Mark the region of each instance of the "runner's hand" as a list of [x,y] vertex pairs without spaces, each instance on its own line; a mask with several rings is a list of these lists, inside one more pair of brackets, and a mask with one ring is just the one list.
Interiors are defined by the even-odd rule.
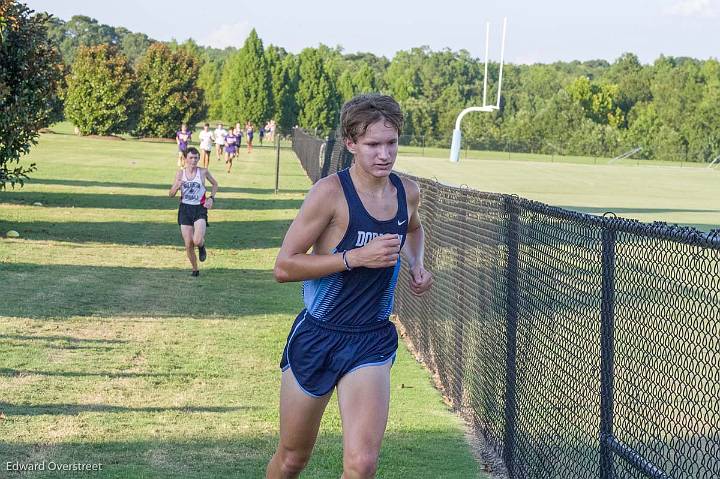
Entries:
[[410,283],[410,287],[411,293],[415,296],[421,296],[427,292],[431,288],[433,281],[432,274],[423,267],[421,266],[416,266],[409,270],[411,276]]
[[347,253],[348,264],[353,268],[357,267],[382,268],[394,266],[397,262],[399,255],[401,242],[398,234],[386,234],[374,238],[362,247],[351,250]]
[[214,204],[214,200],[212,197],[208,197],[205,201],[205,208],[209,210],[213,208]]

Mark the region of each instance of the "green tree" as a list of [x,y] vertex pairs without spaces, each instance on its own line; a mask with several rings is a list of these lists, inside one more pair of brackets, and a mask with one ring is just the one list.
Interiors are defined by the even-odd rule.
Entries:
[[[51,98],[50,97],[51,107],[51,111],[47,120],[48,125],[62,121],[65,119],[64,106],[64,99],[67,92],[67,79],[70,73],[70,67],[60,62],[54,65],[59,75],[59,79],[55,85],[55,89]],[[59,53],[56,58],[60,58]],[[57,51],[56,48],[53,47]]]
[[662,123],[658,117],[654,103],[650,102],[640,102],[633,107],[628,117],[628,128],[624,135],[624,143],[630,148],[641,147],[640,157],[651,158],[655,155],[655,139],[658,135]]
[[337,87],[338,93],[341,98],[343,102],[350,100],[354,95],[355,97],[356,91],[353,82],[353,77],[352,73],[350,69],[345,69],[339,77],[337,81]]
[[186,50],[181,48],[173,50],[164,44],[159,43],[151,46],[138,63],[137,77],[141,95],[142,111],[135,133],[140,136],[165,137],[172,137],[182,123],[186,123],[191,127],[205,116],[207,111],[205,107],[202,89],[197,85],[200,69],[199,60]]
[[683,135],[673,128],[666,125],[661,125],[657,134],[653,139],[653,159],[664,161],[685,161],[687,156],[687,140]]
[[270,71],[272,87],[273,108],[270,116],[275,119],[281,130],[287,130],[293,127],[297,121],[298,108],[296,97],[299,75],[297,57],[286,52],[281,48],[270,45],[266,51],[266,57],[268,61]]
[[139,110],[138,98],[139,94],[133,72],[125,56],[119,53],[115,47],[104,45],[89,47],[79,47],[71,72],[67,80],[68,87],[65,99],[65,107],[66,117],[76,125],[82,134],[95,134],[104,135],[132,131],[136,123]]
[[701,73],[704,79],[702,97],[697,106],[695,113],[692,117],[692,121],[688,128],[692,133],[690,137],[690,147],[689,156],[695,161],[711,161],[720,155],[720,118],[720,61],[711,58],[704,63]]
[[524,109],[519,109],[515,114],[506,118],[503,124],[502,135],[506,148],[512,151],[534,151],[533,145],[539,145],[541,141],[538,125],[534,118],[534,114],[530,110]]
[[278,123],[282,129],[289,130],[298,124],[299,108],[297,93],[299,88],[300,76],[300,65],[299,56],[293,55],[287,55],[283,61],[284,70],[287,74],[289,87],[288,94],[282,104],[282,110],[279,116]]
[[384,76],[386,71],[390,64],[389,60],[383,56],[379,57],[370,52],[359,52],[350,54],[344,55],[344,60],[357,65],[367,65],[372,72],[375,91],[387,91],[388,89],[384,81]]
[[223,105],[223,117],[231,122],[248,120],[259,126],[269,119],[273,104],[269,66],[265,56],[262,42],[253,28],[240,50],[229,58],[224,67],[221,89]]
[[35,165],[23,166],[19,165],[21,156],[28,153],[31,146],[37,142],[38,130],[47,125],[56,101],[56,92],[58,84],[61,80],[61,72],[58,66],[60,56],[48,39],[46,32],[48,16],[44,14],[35,15],[23,4],[10,0],[0,0],[0,189],[5,189],[7,183],[14,187],[16,183],[22,185],[28,174],[35,170]]
[[48,25],[48,36],[60,51],[64,62],[69,65],[74,61],[77,49],[81,46],[93,46],[102,44],[115,45],[127,57],[131,64],[135,64],[149,46],[156,42],[143,33],[134,33],[123,27],[114,27],[109,25],[101,24],[95,19],[86,16],[76,15],[66,22],[60,19],[52,18]]
[[206,60],[200,69],[197,85],[204,91],[203,96],[209,119],[217,120],[222,118],[221,80],[223,67],[223,60]]
[[150,46],[156,42],[143,33],[137,33],[131,32],[122,27],[115,28],[119,38],[119,46],[122,52],[128,59],[131,64],[136,65],[139,60]]
[[437,112],[436,135],[435,139],[438,146],[443,145],[447,145],[450,143],[458,114],[463,110],[466,106],[458,85],[452,84],[442,89],[442,92],[436,100],[432,102],[433,110]]
[[346,101],[359,94],[364,93],[368,93],[377,91],[377,84],[374,72],[369,65],[361,61],[352,64],[342,72],[337,81],[337,89],[342,101]]
[[625,114],[629,112],[635,104],[644,101],[650,101],[652,97],[650,86],[650,77],[646,69],[641,65],[637,56],[632,53],[624,53],[608,70],[605,80],[618,85],[619,91],[618,105]]
[[596,123],[589,118],[584,118],[572,131],[567,141],[563,146],[563,153],[584,156],[613,156],[619,153],[620,143],[620,134],[618,129],[610,125],[600,124]]
[[83,46],[93,46],[102,44],[113,45],[118,45],[120,40],[114,28],[108,25],[103,24],[99,24],[97,20],[83,15],[76,15],[66,22],[58,20],[53,23],[50,37],[55,41],[59,48],[65,63],[70,65],[74,62],[78,49]]
[[534,123],[537,130],[536,138],[540,140],[540,144],[535,146],[541,151],[548,153],[554,152],[565,154],[567,149],[566,145],[572,137],[574,132],[582,123],[585,113],[579,105],[574,102],[566,90],[561,89],[546,104],[544,108],[538,112],[534,119]]
[[299,81],[297,97],[300,108],[298,118],[299,126],[310,129],[317,129],[323,133],[327,133],[336,126],[339,118],[340,100],[336,87],[335,81],[325,66],[325,60],[319,49],[307,48],[299,54]]
[[405,120],[402,133],[404,139],[403,144],[422,145],[429,144],[434,137],[434,125],[436,122],[433,111],[426,101],[413,98],[407,98],[401,105]]
[[398,51],[386,71],[384,80],[388,87],[390,93],[398,102],[402,102],[410,98],[421,98],[422,84],[420,72],[422,63],[425,58],[425,50],[416,48],[411,51]]
[[617,127],[625,123],[625,119],[624,114],[618,104],[619,96],[619,86],[605,83],[599,84],[592,82],[586,77],[578,77],[570,84],[566,88],[572,100],[580,106],[585,112],[587,117],[599,124],[607,124],[613,127]]
[[353,76],[353,84],[357,94],[362,93],[369,93],[377,91],[377,83],[374,72],[369,65],[365,63],[361,63],[359,67]]

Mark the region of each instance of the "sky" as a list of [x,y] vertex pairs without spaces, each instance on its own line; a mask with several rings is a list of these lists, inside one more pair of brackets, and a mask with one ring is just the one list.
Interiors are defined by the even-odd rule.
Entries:
[[343,53],[368,52],[392,58],[397,51],[428,45],[433,50],[467,50],[472,56],[483,59],[485,50],[485,22],[491,22],[490,59],[496,61],[500,59],[502,20],[508,18],[505,61],[512,63],[549,63],[557,61],[604,59],[612,62],[625,52],[636,53],[642,63],[651,63],[662,54],[669,56],[686,56],[703,59],[720,57],[720,0],[545,0],[433,0],[364,0],[360,2],[315,0],[234,1],[134,0],[20,0],[36,11],[46,11],[64,20],[76,14],[86,15],[106,24],[144,33],[157,40],[184,40],[191,37],[201,45],[223,48],[230,46],[241,47],[251,29],[255,28],[265,45],[274,44],[294,53],[321,44],[343,47]]

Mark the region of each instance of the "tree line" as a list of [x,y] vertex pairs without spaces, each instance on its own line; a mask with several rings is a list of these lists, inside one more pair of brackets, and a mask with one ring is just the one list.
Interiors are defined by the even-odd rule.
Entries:
[[[344,53],[341,47],[317,46],[294,54],[276,45],[265,45],[253,29],[242,48],[217,49],[199,46],[193,41],[158,42],[144,34],[102,24],[89,17],[76,16],[67,21],[51,18],[46,21],[47,37],[61,55],[62,79],[54,111],[74,122],[85,135],[129,132],[138,136],[171,136],[181,122],[192,123],[204,119],[261,123],[273,118],[284,131],[296,125],[325,134],[337,125],[341,103],[360,92],[378,91],[395,96],[407,116],[402,142],[448,147],[457,114],[465,107],[482,104],[484,63],[464,50],[432,50],[425,46],[397,52],[392,59],[370,53]],[[644,158],[709,162],[720,154],[720,64],[716,59],[700,60],[691,58],[661,56],[650,64],[642,64],[636,55],[628,52],[612,62],[598,60],[526,65],[505,64],[500,112],[468,115],[463,122],[464,143],[476,148],[580,155],[613,156],[640,146]],[[496,98],[499,64],[490,63],[488,98]]]

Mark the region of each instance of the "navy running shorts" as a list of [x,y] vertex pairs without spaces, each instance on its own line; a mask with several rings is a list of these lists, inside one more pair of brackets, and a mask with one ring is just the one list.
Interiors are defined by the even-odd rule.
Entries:
[[294,321],[283,352],[280,366],[283,371],[289,368],[303,391],[310,396],[317,397],[328,395],[344,375],[363,367],[386,364],[394,361],[398,345],[398,335],[394,324],[388,320],[367,326],[353,327],[324,323],[316,319],[303,310]]

